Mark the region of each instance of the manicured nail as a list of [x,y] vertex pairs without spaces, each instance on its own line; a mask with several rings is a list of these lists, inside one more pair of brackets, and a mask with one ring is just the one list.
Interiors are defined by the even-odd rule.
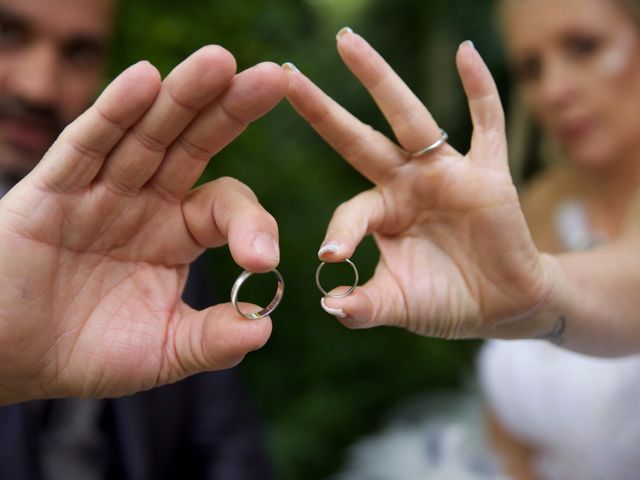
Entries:
[[265,233],[258,233],[254,238],[252,242],[252,248],[263,257],[271,263],[279,263],[279,250],[277,245],[273,238],[269,235]]
[[334,242],[330,242],[325,244],[319,249],[318,253],[318,257],[320,258],[324,255],[328,253],[332,253],[334,254],[338,252],[340,248],[339,244],[338,244]]
[[282,69],[294,72],[299,72],[299,70],[294,64],[290,62],[287,62],[282,65]]
[[339,39],[346,34],[350,34],[354,32],[353,31],[350,27],[346,26],[348,27],[344,27],[337,33],[336,38]]
[[465,40],[467,41],[462,42],[461,47],[463,46],[467,46],[471,48],[475,49],[475,47],[474,43],[470,40]]
[[331,308],[327,306],[325,302],[325,298],[323,297],[320,302],[322,307],[325,312],[329,314],[338,318],[346,318],[347,316],[343,309],[337,308]]

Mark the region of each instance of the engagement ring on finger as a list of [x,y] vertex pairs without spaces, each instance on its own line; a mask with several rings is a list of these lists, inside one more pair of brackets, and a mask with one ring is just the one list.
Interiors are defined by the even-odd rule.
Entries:
[[345,292],[340,294],[333,294],[326,291],[322,286],[320,280],[320,274],[327,262],[322,262],[318,267],[316,271],[316,283],[320,291],[326,296],[334,298],[341,298],[345,297],[349,295],[354,291],[358,284],[359,280],[359,274],[357,268],[353,262],[349,259],[345,259],[344,262],[348,263],[351,267],[355,273],[355,277],[353,285]]
[[440,137],[436,141],[420,150],[413,152],[408,152],[410,157],[414,158],[422,156],[432,152],[436,150],[442,146],[446,143],[448,139],[448,135],[446,131],[440,128]]
[[277,307],[282,299],[284,291],[284,281],[282,276],[276,269],[272,270],[277,279],[277,289],[275,295],[269,305],[263,309],[252,313],[246,313],[241,310],[238,304],[238,296],[240,289],[245,281],[255,273],[247,271],[244,271],[239,275],[234,284],[231,291],[231,300],[234,307],[239,314],[249,319],[261,319],[271,314]]

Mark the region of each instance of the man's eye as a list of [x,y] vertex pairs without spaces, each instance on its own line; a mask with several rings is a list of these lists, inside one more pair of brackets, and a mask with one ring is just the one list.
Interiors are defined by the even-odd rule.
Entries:
[[0,48],[3,48],[17,46],[24,42],[27,37],[27,33],[21,25],[14,23],[0,20]]
[[103,60],[103,49],[93,43],[79,42],[77,43],[73,43],[65,46],[63,53],[66,60],[75,66],[81,68],[87,68],[94,67]]

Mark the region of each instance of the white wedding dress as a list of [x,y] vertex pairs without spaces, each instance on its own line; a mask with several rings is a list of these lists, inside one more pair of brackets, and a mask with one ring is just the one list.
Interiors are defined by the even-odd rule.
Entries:
[[[506,478],[490,445],[484,427],[484,409],[488,405],[505,429],[537,449],[532,465],[541,480],[640,480],[640,355],[611,359],[589,357],[563,349],[543,340],[486,341],[478,357],[480,392],[472,388],[463,393],[426,396],[400,408],[383,431],[359,442],[351,448],[345,470],[334,478],[340,480],[498,480]],[[555,230],[568,251],[592,246],[602,240],[590,232],[585,211],[578,202],[566,202],[556,210]]]

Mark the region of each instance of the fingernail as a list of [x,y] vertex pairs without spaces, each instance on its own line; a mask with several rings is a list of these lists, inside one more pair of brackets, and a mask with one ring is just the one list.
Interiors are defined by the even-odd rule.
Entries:
[[325,302],[325,298],[323,297],[320,302],[322,307],[325,312],[329,314],[338,318],[346,318],[347,316],[343,309],[337,308],[332,308],[327,306]]
[[282,67],[283,69],[289,71],[295,72],[299,72],[299,70],[294,64],[290,62],[287,62],[282,65]]
[[470,40],[465,40],[467,41],[462,42],[461,47],[464,46],[466,46],[475,49],[475,47],[474,43]]
[[349,34],[353,33],[353,31],[350,27],[346,26],[339,30],[339,31],[336,36],[336,37],[338,40],[344,36],[345,34]]
[[334,242],[330,242],[325,244],[319,249],[318,253],[318,257],[320,258],[324,255],[328,253],[332,253],[334,254],[338,252],[340,248],[339,244],[338,244]]
[[278,263],[279,259],[279,250],[277,245],[273,238],[269,235],[265,233],[258,233],[254,238],[252,242],[252,248],[259,254],[270,262],[274,263]]

